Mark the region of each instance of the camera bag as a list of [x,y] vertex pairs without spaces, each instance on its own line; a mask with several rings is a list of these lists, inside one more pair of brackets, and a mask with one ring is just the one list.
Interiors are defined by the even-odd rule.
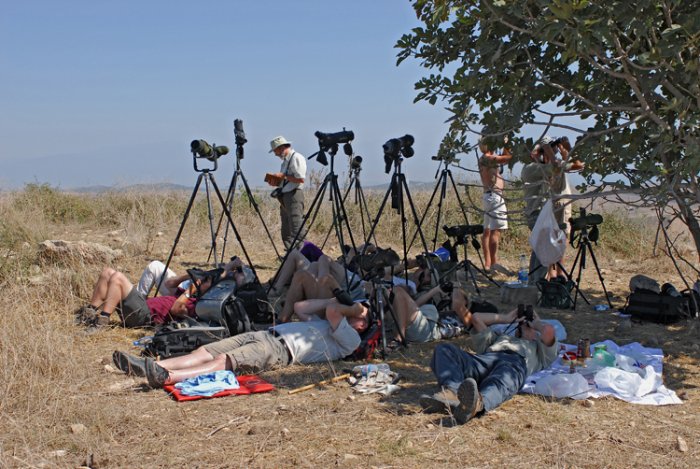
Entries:
[[145,345],[144,354],[156,357],[165,358],[180,356],[191,352],[201,346],[229,337],[228,329],[224,326],[210,326],[204,323],[200,323],[191,318],[185,321],[169,323],[158,328],[152,338]]
[[240,298],[236,296],[236,284],[234,280],[228,278],[220,281],[212,287],[199,298],[196,304],[195,309],[198,318],[203,321],[213,324],[225,326],[231,336],[246,332],[253,330],[244,302]]
[[273,310],[264,288],[257,280],[240,286],[236,291],[236,295],[243,303],[244,308],[248,316],[253,323],[262,324],[267,324],[272,323],[273,317]]
[[626,305],[624,312],[631,315],[632,320],[645,321],[649,321],[664,324],[670,324],[691,317],[691,312],[689,306],[689,298],[683,296],[665,295],[653,291],[642,289],[637,289],[628,296]]
[[373,358],[376,350],[379,346],[381,338],[381,326],[379,320],[374,320],[367,329],[367,330],[360,334],[361,342],[355,351],[346,357],[345,360],[355,361],[364,360],[369,360]]
[[556,280],[550,281],[543,279],[536,283],[541,294],[538,304],[543,307],[548,308],[568,309],[573,306],[573,302],[571,294],[573,287],[573,283],[569,280],[562,282]]

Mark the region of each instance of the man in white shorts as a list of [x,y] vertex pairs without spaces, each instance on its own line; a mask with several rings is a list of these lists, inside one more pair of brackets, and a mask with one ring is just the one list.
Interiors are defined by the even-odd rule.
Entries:
[[506,274],[511,273],[498,263],[498,250],[500,239],[500,231],[508,228],[506,203],[503,197],[504,181],[500,171],[500,166],[511,160],[512,156],[508,148],[504,148],[502,156],[497,154],[482,140],[479,145],[482,155],[479,159],[479,169],[484,192],[482,197],[484,214],[484,231],[482,237],[482,243],[484,255],[484,266],[487,271],[499,271]]

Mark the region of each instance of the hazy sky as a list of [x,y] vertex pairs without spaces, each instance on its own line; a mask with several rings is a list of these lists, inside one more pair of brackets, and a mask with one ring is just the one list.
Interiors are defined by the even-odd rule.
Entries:
[[[248,140],[242,168],[252,186],[262,186],[263,173],[279,169],[279,160],[268,152],[270,139],[280,134],[293,141],[295,149],[308,156],[318,149],[314,131],[335,132],[345,128],[355,131],[354,150],[365,158],[362,176],[365,186],[386,182],[381,146],[387,139],[409,133],[415,136],[416,155],[404,163],[404,172],[412,180],[431,181],[437,166],[429,157],[435,154],[446,128],[447,113],[440,104],[413,103],[415,81],[426,72],[413,60],[396,67],[396,40],[419,24],[408,0],[301,1],[66,0],[3,0],[0,18],[0,163],[0,188],[18,188],[28,182],[46,182],[62,188],[99,185],[165,182],[193,185],[196,178],[189,149],[190,140],[201,138],[234,148],[233,119],[242,119]],[[232,154],[222,158],[216,176],[220,184],[229,181],[235,159]],[[344,173],[348,162],[341,150],[336,168]],[[310,170],[324,169],[314,160],[307,162]]]

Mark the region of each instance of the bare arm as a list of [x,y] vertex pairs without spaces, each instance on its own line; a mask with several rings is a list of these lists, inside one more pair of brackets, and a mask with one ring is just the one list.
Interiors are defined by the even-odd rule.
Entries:
[[338,327],[344,317],[361,317],[367,313],[367,308],[360,303],[356,303],[351,306],[342,305],[340,304],[335,304],[330,307],[326,308],[326,319],[330,324],[332,329],[335,331]]
[[420,307],[421,306],[425,304],[433,298],[433,296],[440,292],[441,292],[440,286],[435,286],[426,292],[416,299],[415,300],[416,305]]
[[167,279],[164,281],[164,285],[169,288],[175,288],[181,283],[189,278],[189,275],[185,273],[185,274],[180,275]]

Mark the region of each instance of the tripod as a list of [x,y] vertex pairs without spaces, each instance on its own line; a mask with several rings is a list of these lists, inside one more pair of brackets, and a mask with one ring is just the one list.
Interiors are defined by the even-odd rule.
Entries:
[[[424,252],[428,252],[428,249],[425,237],[419,223],[419,217],[409,190],[405,176],[401,170],[401,166],[402,158],[397,156],[393,158],[393,172],[390,185],[384,197],[365,243],[365,248],[361,254],[364,254],[367,244],[372,237],[375,231],[390,195],[392,199],[392,208],[397,210],[401,218],[402,234],[403,256],[404,276],[408,281],[408,249],[406,231],[406,221],[404,194],[408,201],[417,231],[420,236]],[[439,282],[436,270],[430,256],[426,256],[427,263],[435,284]]]
[[[362,157],[360,156],[356,156],[351,160],[350,167],[350,181],[342,198],[342,204],[345,206],[346,201],[350,193],[354,189],[354,203],[360,206],[360,218],[361,222],[363,239],[365,239],[367,234],[366,230],[371,220],[367,203],[360,181],[360,177]],[[333,226],[330,226],[321,248],[323,250],[333,230]],[[376,236],[374,239],[374,243],[376,246]]]
[[[305,233],[307,228],[311,226],[315,221],[327,190],[332,209],[332,223],[331,230],[335,230],[336,236],[342,251],[342,247],[345,246],[343,224],[347,232],[352,246],[356,251],[356,246],[349,223],[347,214],[338,184],[338,178],[334,171],[334,158],[338,150],[337,145],[327,149],[330,155],[330,168],[329,172],[324,179],[303,219],[301,224],[290,246],[295,246]],[[268,294],[279,276],[283,266],[287,260],[292,250],[291,247],[286,253],[278,269],[269,284]],[[349,291],[353,287],[349,285],[349,277],[346,263],[345,256],[341,256],[343,262],[346,284]]]
[[[437,246],[437,240],[442,217],[443,205],[447,192],[447,182],[449,181],[456,197],[461,211],[464,217],[464,223],[469,225],[468,217],[464,209],[464,205],[449,167],[451,163],[449,160],[441,159],[434,179],[438,179],[418,225],[421,228],[439,190],[440,194],[438,201],[437,216],[435,224],[434,236],[432,240],[433,246],[433,252]],[[409,245],[409,249],[412,247],[418,234],[418,230],[416,230]]]
[[[477,231],[483,232],[483,227],[480,225],[463,225],[456,228],[466,233],[458,233],[456,237],[455,245],[463,245],[464,256],[464,260],[460,262],[451,269],[443,274],[444,277],[462,268],[465,270],[465,277],[468,281],[470,277],[477,295],[481,296],[481,292],[477,284],[475,272],[479,273],[496,286],[502,286],[497,282],[482,269],[478,268],[469,258],[467,244],[467,235],[471,235],[471,242],[472,246],[478,253],[480,248],[480,244],[476,238]],[[445,227],[447,231],[456,227],[449,228]]]
[[[213,210],[212,208],[210,186],[213,187],[225,215],[240,245],[247,262],[253,272],[257,281],[258,278],[257,273],[249,256],[245,248],[239,233],[232,219],[231,214],[223,198],[214,178],[212,173],[218,168],[218,160],[219,154],[214,153],[214,157],[208,157],[213,163],[213,168],[206,168],[200,169],[197,162],[201,157],[193,144],[192,150],[194,170],[199,173],[196,183],[190,198],[165,266],[164,272],[167,272],[176,248],[181,236],[195,199],[203,180],[204,181],[207,200],[207,206],[210,232],[211,236],[211,250],[214,254],[214,259],[217,260],[216,241],[216,236],[213,224]],[[166,275],[162,275],[155,292],[159,292]]]
[[388,292],[387,287],[393,286],[393,283],[382,280],[383,268],[381,268],[379,273],[371,278],[372,290],[374,294],[371,300],[371,310],[373,315],[378,315],[378,320],[380,325],[381,341],[381,358],[385,359],[387,354],[386,323],[386,311],[388,311],[392,318],[400,338],[402,346],[405,348],[407,347],[407,342],[404,335],[398,326],[398,321],[392,305],[392,294]]
[[[574,311],[579,293],[586,303],[590,305],[590,303],[583,294],[578,286],[580,285],[582,270],[586,268],[586,254],[589,252],[605,295],[609,308],[613,308],[595,255],[591,241],[597,242],[599,232],[597,225],[590,226],[587,224],[580,229],[580,233],[576,236],[573,226],[570,238],[570,245],[578,249],[571,270],[568,274],[569,278],[572,278],[573,273],[578,266],[577,277],[575,282],[576,288],[576,292],[573,299],[573,307]],[[582,217],[585,217],[585,211],[582,211]]]
[[[257,214],[272,246],[278,258],[281,257],[271,234],[263,218],[258,205],[252,192],[245,176],[241,168],[241,161],[244,157],[244,150],[243,145],[247,142],[242,129],[242,122],[237,119],[234,123],[236,131],[236,165],[228,190],[225,202],[229,212],[232,212],[234,198],[239,179],[242,181],[248,201],[252,206]],[[224,262],[225,252],[228,239],[229,229],[228,224],[225,229],[220,261],[222,263]],[[224,216],[224,212],[222,212],[219,219],[215,236],[218,236]],[[214,250],[212,245],[207,261],[210,260]]]

